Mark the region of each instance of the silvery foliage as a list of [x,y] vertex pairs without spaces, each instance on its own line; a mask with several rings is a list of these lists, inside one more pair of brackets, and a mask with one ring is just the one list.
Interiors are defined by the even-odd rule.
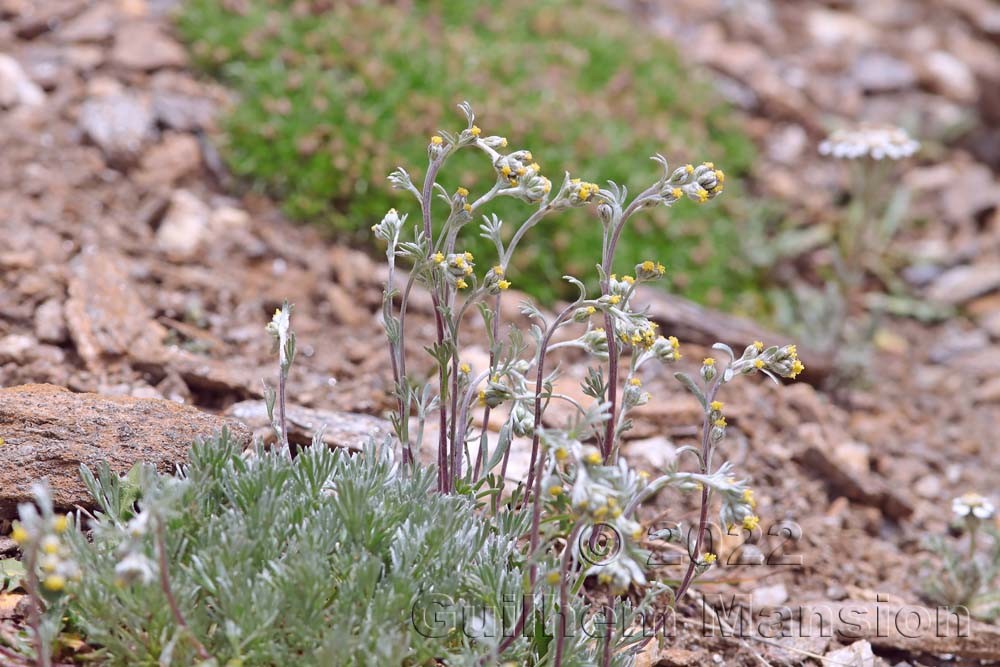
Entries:
[[[653,156],[662,173],[652,185],[630,199],[626,188],[610,181],[605,188],[564,173],[560,187],[554,187],[528,149],[506,150],[506,138],[483,135],[468,104],[459,105],[468,123],[460,132],[439,131],[428,143],[428,164],[421,187],[400,167],[388,177],[394,187],[412,194],[419,206],[419,222],[407,225],[408,216],[393,209],[371,229],[385,244],[389,272],[383,299],[383,318],[396,384],[397,411],[393,422],[406,459],[418,459],[427,421],[436,419],[438,489],[443,492],[472,491],[492,500],[493,508],[506,488],[507,459],[513,438],[532,440],[527,480],[514,480],[514,501],[531,506],[533,523],[524,555],[534,560],[561,551],[563,561],[544,580],[564,595],[568,587],[578,592],[588,577],[614,598],[633,588],[660,593],[667,587],[652,585],[645,570],[644,531],[633,515],[642,501],[669,485],[684,491],[704,489],[703,504],[720,497],[722,524],[756,527],[752,495],[745,482],[734,479],[730,465],[712,466],[712,455],[726,434],[722,406],[714,398],[721,386],[738,376],[758,372],[773,377],[794,377],[804,369],[793,346],[750,345],[740,358],[724,345],[729,362],[695,380],[682,373],[677,378],[699,398],[704,410],[704,446],[690,449],[698,460],[698,473],[671,468],[650,484],[619,455],[621,435],[631,427],[628,411],[651,400],[642,387],[640,371],[647,362],[672,363],[680,357],[677,338],[659,335],[657,324],[633,304],[636,286],[663,278],[666,268],[652,259],[638,264],[630,276],[612,273],[617,242],[632,214],[653,206],[672,206],[684,199],[703,204],[722,192],[725,174],[710,163],[670,168],[664,156]],[[602,293],[590,297],[583,283],[572,275],[563,277],[577,288],[580,296],[558,314],[547,314],[528,302],[520,310],[530,323],[524,331],[505,321],[510,333],[502,340],[500,298],[517,276],[511,276],[512,256],[545,217],[566,209],[592,205],[605,234],[598,265]],[[427,350],[433,360],[431,378],[407,357],[404,343],[409,296],[416,284],[425,287],[434,299],[437,339]],[[449,157],[462,150],[479,151],[497,176],[492,187],[478,196],[461,187],[451,194],[436,179]],[[553,389],[559,372],[549,369],[549,353],[562,348],[582,349],[597,364],[589,370],[582,391],[593,402],[588,406]],[[460,331],[467,313],[479,310],[490,355],[488,367],[474,369],[464,361]],[[512,227],[484,209],[489,202],[507,195],[533,206],[522,222]],[[490,262],[461,250],[461,232],[478,217],[480,235],[492,241],[497,254]],[[544,425],[542,414],[553,401],[568,401],[576,415],[563,429]],[[691,566],[679,593],[712,562],[698,553],[706,526],[704,513],[691,549]],[[486,428],[476,431],[471,418],[474,410],[482,410],[481,424],[488,424],[491,411],[505,410],[498,443],[492,452]],[[595,559],[580,545],[594,546],[598,532],[607,528],[615,535],[614,557]],[[529,590],[542,590],[537,566],[529,571]],[[616,644],[615,655],[626,655],[629,641]],[[434,199],[440,201],[444,219],[435,219]],[[562,658],[562,637],[557,636],[556,663]],[[556,521],[540,521],[542,512]]]
[[1000,531],[993,520],[996,512],[994,502],[978,493],[969,492],[952,500],[953,520],[949,528],[955,536],[965,536],[966,543],[940,536],[931,536],[925,540],[925,548],[935,556],[938,562],[925,564],[921,578],[924,596],[932,603],[966,609],[971,616],[986,621],[992,621],[1000,617]]

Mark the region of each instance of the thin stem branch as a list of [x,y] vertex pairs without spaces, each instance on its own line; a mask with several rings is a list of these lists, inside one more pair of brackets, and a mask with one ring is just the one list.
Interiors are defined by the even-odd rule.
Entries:
[[200,660],[206,661],[211,659],[211,655],[190,629],[180,609],[171,587],[168,570],[169,564],[166,549],[166,536],[163,518],[156,518],[156,544],[158,556],[160,586],[165,596],[172,615],[176,624],[190,640]]
[[51,657],[47,651],[41,630],[42,618],[42,607],[37,570],[37,544],[33,544],[27,549],[25,554],[26,586],[30,603],[29,610],[29,624],[32,631],[32,637],[35,653],[35,660],[37,667],[51,667]]
[[568,581],[573,547],[583,525],[579,521],[573,528],[567,540],[562,556],[560,570],[559,605],[559,613],[556,623],[556,635],[555,639],[556,645],[553,667],[561,667],[562,663],[566,630],[568,599]]

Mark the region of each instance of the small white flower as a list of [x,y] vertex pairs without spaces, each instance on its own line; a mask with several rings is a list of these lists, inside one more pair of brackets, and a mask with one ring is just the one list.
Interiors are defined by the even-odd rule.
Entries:
[[126,530],[131,537],[136,538],[144,536],[147,532],[149,524],[149,512],[143,511],[131,518],[126,526]]
[[279,351],[279,360],[283,367],[287,362],[287,358],[286,349],[290,326],[291,307],[286,303],[280,308],[276,309],[271,321],[266,327],[268,332],[277,339]]
[[144,584],[148,584],[154,581],[156,574],[156,566],[154,562],[144,555],[132,552],[128,554],[116,565],[115,570],[116,579],[123,585],[128,585],[138,581]]
[[913,155],[920,147],[920,143],[911,138],[905,130],[894,126],[862,125],[855,129],[841,129],[835,131],[819,145],[819,153],[841,159],[855,159],[867,157],[877,160],[886,159],[899,160]]
[[978,519],[985,520],[993,517],[995,513],[995,507],[990,500],[976,493],[968,493],[952,500],[952,510],[954,514],[960,518],[965,518],[971,515]]

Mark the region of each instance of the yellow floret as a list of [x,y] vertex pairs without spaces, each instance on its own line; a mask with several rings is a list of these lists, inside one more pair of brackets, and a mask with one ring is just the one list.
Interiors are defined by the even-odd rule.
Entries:
[[707,358],[703,359],[703,365],[706,366],[714,366],[716,362],[714,358],[708,357],[710,358]]
[[467,189],[463,187],[459,187],[458,189],[457,187],[456,193],[461,197],[467,197],[469,193]]
[[502,280],[498,282],[498,286],[501,290],[505,290],[509,288],[511,284],[510,281],[504,280]]
[[721,412],[724,406],[723,402],[717,401],[718,400],[710,402],[710,409],[714,411]]
[[435,135],[433,136],[432,136],[430,141],[434,145],[440,145],[443,143],[443,139],[441,136]]
[[55,592],[63,590],[66,584],[66,578],[57,574],[52,574],[44,578],[43,585],[47,590]]
[[477,126],[473,125],[470,129],[470,134],[475,137],[479,137],[481,133],[481,129]]

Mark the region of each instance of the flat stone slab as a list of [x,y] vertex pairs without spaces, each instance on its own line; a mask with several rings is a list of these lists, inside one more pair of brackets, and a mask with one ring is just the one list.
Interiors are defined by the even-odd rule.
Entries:
[[[379,446],[388,438],[395,437],[390,421],[369,415],[316,409],[293,405],[287,405],[286,412],[288,424],[289,442],[293,445],[309,445],[316,433],[322,431],[322,442],[331,447],[339,447],[360,452],[371,439]],[[277,439],[268,419],[266,404],[264,400],[247,400],[235,404],[228,409],[226,414],[239,420],[253,429],[255,436],[269,443]]]
[[82,463],[93,469],[105,460],[115,472],[125,473],[138,461],[154,464],[162,471],[170,472],[186,460],[190,445],[197,439],[213,437],[226,426],[236,441],[246,446],[252,437],[249,429],[238,421],[203,412],[193,407],[164,400],[77,393],[52,385],[25,385],[0,390],[0,436],[5,441],[0,447],[0,518],[14,518],[17,504],[30,499],[30,486],[34,482],[47,477],[56,506],[67,509],[77,505],[89,507],[93,504],[78,474]]

